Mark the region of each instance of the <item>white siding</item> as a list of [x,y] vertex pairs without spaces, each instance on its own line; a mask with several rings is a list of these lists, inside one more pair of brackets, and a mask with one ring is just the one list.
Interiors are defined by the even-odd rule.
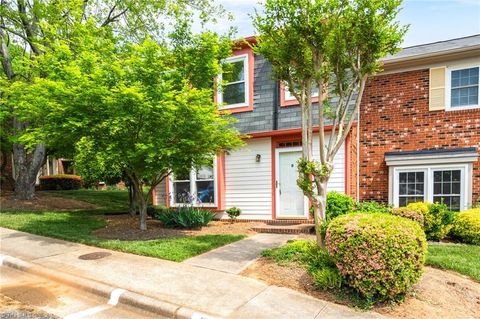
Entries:
[[[240,218],[247,219],[270,219],[272,214],[271,210],[272,206],[272,199],[271,178],[272,174],[271,155],[271,138],[262,138],[260,139],[251,139],[247,141],[247,145],[240,149],[226,156],[225,161],[225,185],[226,189],[225,196],[225,204],[226,208],[234,207],[239,207],[242,211]],[[261,154],[261,160],[257,164],[256,159],[257,154]]]
[[161,206],[166,206],[167,201],[166,186],[166,182],[165,180],[163,181],[157,185],[156,190],[156,205]]
[[[345,193],[345,147],[343,144],[338,151],[334,159],[334,168],[327,187],[327,191],[335,191],[341,193]],[[319,152],[319,140],[318,135],[314,135],[313,144],[313,148],[314,156],[317,160],[320,157]],[[328,142],[329,135],[326,133],[326,142]]]

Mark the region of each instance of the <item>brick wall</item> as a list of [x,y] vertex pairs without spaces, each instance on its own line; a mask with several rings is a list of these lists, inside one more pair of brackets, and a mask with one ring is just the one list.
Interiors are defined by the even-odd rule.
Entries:
[[[360,122],[360,200],[371,200],[388,201],[388,169],[384,160],[384,153],[390,151],[398,151],[457,148],[464,147],[477,147],[480,151],[480,109],[456,111],[428,111],[429,69],[372,77],[368,82],[362,100]],[[473,201],[477,200],[480,196],[480,160],[473,164]]]

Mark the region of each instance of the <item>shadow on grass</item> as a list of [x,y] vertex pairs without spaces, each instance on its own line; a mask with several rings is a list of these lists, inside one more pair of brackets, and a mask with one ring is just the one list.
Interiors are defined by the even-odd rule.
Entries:
[[186,259],[210,250],[241,239],[246,236],[241,235],[209,235],[171,238],[151,240],[134,240],[130,241],[110,240],[103,239],[92,235],[92,231],[107,226],[107,221],[97,215],[103,210],[96,210],[94,211],[56,212],[3,212],[0,216],[0,227],[4,227],[38,235],[46,236],[124,252],[176,261],[182,261]]

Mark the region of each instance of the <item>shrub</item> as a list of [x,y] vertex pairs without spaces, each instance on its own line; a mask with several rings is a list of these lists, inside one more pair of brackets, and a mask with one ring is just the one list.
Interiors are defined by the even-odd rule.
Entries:
[[426,214],[429,212],[429,205],[431,204],[424,202],[414,202],[416,203],[411,203],[407,205],[408,208],[416,211],[421,213],[425,215]]
[[326,213],[327,221],[331,220],[338,216],[346,214],[352,212],[355,204],[353,200],[350,196],[343,194],[335,192],[330,192],[327,194]]
[[61,174],[59,175],[54,175],[42,176],[38,179],[40,179],[40,188],[43,190],[76,190],[81,188],[82,183],[81,177],[76,175]]
[[424,216],[421,212],[405,207],[402,207],[398,208],[392,208],[389,212],[393,215],[404,217],[415,221],[419,223],[422,228],[423,228],[424,224]]
[[361,214],[356,213],[336,218],[329,225],[326,237],[326,245],[346,283],[371,301],[383,301],[403,296],[421,276],[424,263],[427,246],[424,233],[418,223],[401,217],[383,213]]
[[429,203],[420,202],[416,203],[412,203],[407,206],[408,209],[411,209],[423,214],[424,218],[424,229],[428,240],[440,240],[444,238],[448,233],[452,227],[452,225],[454,214],[448,210],[447,206],[443,204],[437,203],[433,204]]
[[318,289],[327,289],[340,288],[343,281],[341,276],[333,260],[325,249],[320,248],[315,242],[304,240],[296,240],[289,242],[283,246],[263,251],[262,256],[273,259],[280,265],[286,265],[290,263],[296,263],[306,268],[312,277]]
[[461,240],[462,242],[471,244],[480,245],[480,208],[475,208],[462,212],[458,213],[454,220],[453,225],[451,232],[452,236]]
[[325,267],[311,272],[311,275],[314,281],[317,288],[323,290],[341,288],[342,284],[342,279],[341,275],[339,271],[336,267],[329,268]]
[[229,217],[230,218],[232,222],[238,217],[239,217],[241,213],[241,209],[236,207],[232,207],[228,209],[227,208],[226,212]]
[[187,228],[185,229],[195,228],[203,226],[207,226],[210,222],[215,216],[215,213],[191,207],[181,207],[177,210],[169,209],[163,209],[156,213],[155,217],[161,221],[164,227],[171,228]]
[[390,207],[389,206],[383,203],[374,201],[361,201],[356,204],[355,212],[362,213],[373,213],[371,212],[388,213],[390,209]]

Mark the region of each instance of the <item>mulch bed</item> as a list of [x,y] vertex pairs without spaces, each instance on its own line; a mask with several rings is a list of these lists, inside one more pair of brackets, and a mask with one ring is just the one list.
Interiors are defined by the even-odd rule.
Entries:
[[97,209],[96,205],[82,201],[60,197],[57,197],[53,195],[40,192],[36,192],[36,197],[32,200],[19,200],[15,199],[12,192],[6,192],[2,191],[0,198],[0,206],[1,210],[8,211],[41,211],[52,210],[59,211],[89,209]]
[[[438,319],[449,319],[480,318],[480,284],[462,275],[425,266],[425,271],[421,280],[407,297],[404,302],[398,305],[384,305],[374,307],[374,311],[392,318],[413,319],[421,318]],[[261,258],[240,274],[242,275],[264,281],[269,284],[293,289],[320,299],[348,305],[347,300],[337,298],[333,293],[316,290],[312,279],[304,269],[293,264],[286,267],[280,266],[273,261],[265,258]]]
[[192,229],[188,230],[182,229],[174,229],[164,228],[160,221],[152,219],[147,220],[147,230],[142,232],[139,228],[139,221],[138,217],[132,217],[129,215],[108,215],[103,217],[107,222],[107,226],[92,232],[95,236],[106,239],[129,240],[149,240],[185,236],[211,235],[216,234],[238,234],[251,235],[256,233],[251,229],[264,224],[260,222],[239,222],[231,223],[228,221],[212,221],[208,226],[197,229]]

